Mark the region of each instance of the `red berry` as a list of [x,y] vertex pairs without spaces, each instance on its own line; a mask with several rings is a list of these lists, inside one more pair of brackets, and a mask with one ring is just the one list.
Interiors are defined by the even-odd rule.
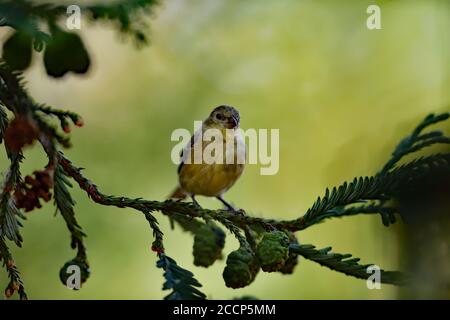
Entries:
[[78,117],[75,123],[76,126],[81,127],[84,125],[84,120],[80,117]]

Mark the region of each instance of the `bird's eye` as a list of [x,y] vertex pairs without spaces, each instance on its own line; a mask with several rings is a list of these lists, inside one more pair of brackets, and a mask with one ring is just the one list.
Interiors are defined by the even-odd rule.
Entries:
[[220,121],[224,120],[225,117],[221,114],[219,113],[218,112],[215,116],[217,120],[221,120]]

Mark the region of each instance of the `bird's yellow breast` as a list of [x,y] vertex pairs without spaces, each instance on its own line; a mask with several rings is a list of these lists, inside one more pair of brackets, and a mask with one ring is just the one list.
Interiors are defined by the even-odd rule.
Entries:
[[[245,161],[245,144],[240,136],[231,136],[235,143],[227,144],[227,135],[223,131],[224,142],[223,140],[224,151],[223,155],[226,156],[227,152],[233,152],[234,158],[234,162],[230,164],[226,163],[194,163],[193,157],[191,163],[184,163],[179,173],[179,180],[181,188],[187,193],[196,195],[213,196],[217,196],[222,194],[228,190],[238,179],[244,170],[244,163],[238,163],[238,151],[244,152],[243,158]],[[202,146],[202,150],[212,142],[204,142]],[[235,150],[226,150],[232,148]]]
[[243,172],[244,164],[200,164],[184,164],[179,175],[180,185],[184,191],[196,195],[213,196],[217,196],[225,192],[233,185]]

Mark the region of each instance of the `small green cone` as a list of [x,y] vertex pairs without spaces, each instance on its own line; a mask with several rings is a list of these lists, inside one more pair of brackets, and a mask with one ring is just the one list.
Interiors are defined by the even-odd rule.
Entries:
[[265,233],[257,248],[256,253],[260,263],[262,270],[266,272],[274,272],[280,270],[285,264],[288,258],[289,252],[289,238],[284,232],[280,231],[271,232]]
[[207,267],[211,266],[215,261],[221,258],[222,254],[222,250],[224,246],[225,242],[225,233],[219,227],[211,225],[203,225],[197,232],[194,238],[193,252],[194,260],[194,265],[198,266]]
[[[286,261],[284,265],[279,271],[280,273],[285,274],[292,274],[299,260],[298,254],[293,252],[289,251],[288,259]],[[289,232],[288,234],[290,242],[290,243],[299,244],[299,243],[293,232]]]
[[252,283],[256,276],[259,270],[259,266],[258,261],[253,253],[249,249],[242,247],[230,253],[227,258],[226,266],[223,272],[223,277],[225,281],[226,286],[234,289],[241,288],[245,287]]
[[[63,264],[65,265],[60,269],[59,277],[62,283],[69,288],[76,290],[80,289],[81,285],[86,282],[90,274],[89,266],[86,261],[82,261],[81,259],[75,258]],[[80,287],[76,286],[78,279],[75,278],[79,275],[79,283]]]

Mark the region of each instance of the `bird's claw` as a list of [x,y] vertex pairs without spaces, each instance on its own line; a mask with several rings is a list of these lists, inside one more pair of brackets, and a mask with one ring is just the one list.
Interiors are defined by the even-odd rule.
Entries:
[[191,203],[194,205],[193,206],[198,209],[202,209],[202,208],[198,202],[196,201]]
[[243,209],[230,208],[226,208],[226,212],[227,211],[240,216],[245,216],[245,210]]

